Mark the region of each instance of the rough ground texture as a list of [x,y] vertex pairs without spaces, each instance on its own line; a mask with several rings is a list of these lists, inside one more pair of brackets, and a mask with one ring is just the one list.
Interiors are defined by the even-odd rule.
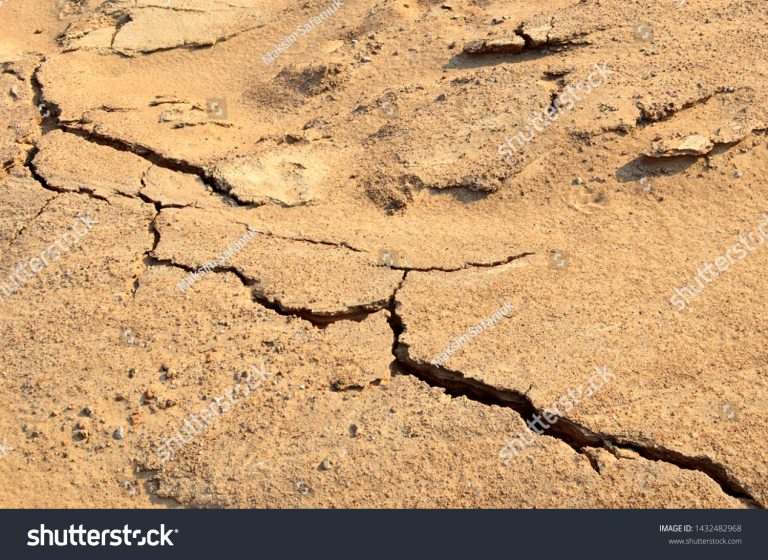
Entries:
[[[768,4],[762,0],[504,0],[376,0],[344,3],[267,65],[262,58],[331,3],[254,0],[4,0],[0,10],[0,283],[88,213],[95,224],[81,240],[0,300],[0,507],[765,507],[768,503],[768,275],[768,244],[759,241],[679,310],[669,298],[763,221],[768,199]],[[613,73],[505,160],[497,148],[572,86],[583,83],[599,62]],[[525,424],[594,376],[597,367],[612,374],[600,390],[558,410],[549,428],[536,435]],[[217,410],[208,426],[167,453],[167,442],[200,409]],[[209,262],[210,270],[183,292],[177,284]],[[507,443],[523,433],[533,442],[509,454]],[[482,329],[473,329],[507,304],[513,309]],[[257,368],[260,382],[246,395],[242,383]]]

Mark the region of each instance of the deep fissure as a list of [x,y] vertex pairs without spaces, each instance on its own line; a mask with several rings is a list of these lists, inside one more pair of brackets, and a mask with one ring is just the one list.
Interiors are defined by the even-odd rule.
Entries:
[[[706,457],[689,457],[673,450],[658,446],[647,446],[623,437],[596,433],[564,417],[558,417],[558,421],[553,424],[542,434],[562,441],[579,453],[586,455],[593,469],[599,473],[599,468],[587,451],[591,448],[603,448],[616,455],[616,450],[629,449],[648,460],[668,463],[682,469],[701,472],[717,483],[725,494],[738,499],[748,507],[764,509],[762,505],[738,482],[729,476],[725,467]],[[404,322],[397,312],[396,290],[390,302],[390,325],[393,331],[392,353],[394,357],[394,369],[402,374],[411,375],[430,385],[444,389],[446,393],[454,397],[462,396],[484,404],[510,408],[517,412],[525,422],[537,416],[541,417],[543,411],[538,409],[527,395],[514,390],[498,388],[451,370],[415,360],[410,357],[408,345],[400,341],[400,337],[405,330]]]

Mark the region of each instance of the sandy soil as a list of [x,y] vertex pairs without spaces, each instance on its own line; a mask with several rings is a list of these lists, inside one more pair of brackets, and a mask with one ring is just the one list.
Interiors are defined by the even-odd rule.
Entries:
[[768,275],[767,213],[768,185],[768,4],[763,0],[374,0],[363,2],[248,0],[0,0],[0,341],[0,507],[242,507],[747,508],[768,506]]

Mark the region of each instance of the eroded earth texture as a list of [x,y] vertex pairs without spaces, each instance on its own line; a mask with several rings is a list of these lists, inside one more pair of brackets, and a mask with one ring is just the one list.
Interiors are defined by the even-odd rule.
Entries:
[[271,0],[0,0],[0,443],[0,507],[208,507],[761,508],[768,505],[768,180],[768,4],[762,0],[463,0],[279,1]]

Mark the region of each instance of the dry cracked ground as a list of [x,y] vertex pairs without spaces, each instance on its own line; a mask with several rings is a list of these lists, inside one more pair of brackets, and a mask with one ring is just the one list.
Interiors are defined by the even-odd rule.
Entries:
[[[763,0],[399,0],[282,2],[275,0],[0,0],[0,281],[4,282],[0,310],[0,507],[226,507],[761,508],[768,505],[768,274],[768,246],[760,233],[768,203],[768,4]],[[609,372],[598,390],[581,392],[598,371]],[[553,122],[536,120],[549,107]]]

